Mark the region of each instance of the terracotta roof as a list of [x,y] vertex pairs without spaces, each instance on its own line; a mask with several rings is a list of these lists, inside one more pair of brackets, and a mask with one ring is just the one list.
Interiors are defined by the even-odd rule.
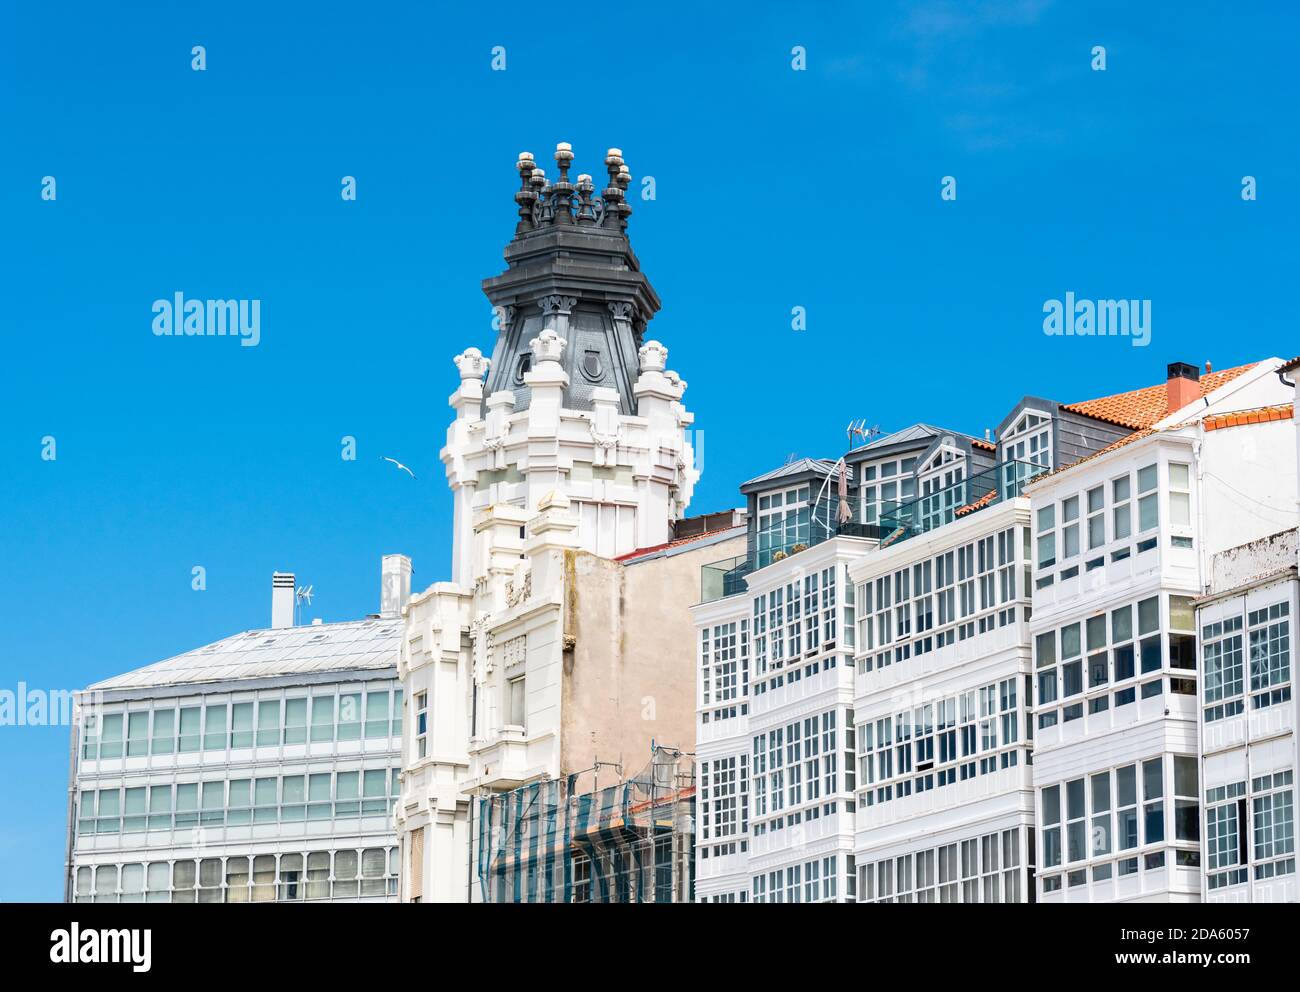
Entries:
[[972,446],[989,451],[996,451],[996,444],[992,442],[981,439],[973,439],[971,442]]
[[[1206,417],[1200,421],[1208,431],[1259,423],[1288,420],[1294,417],[1294,404],[1281,404],[1272,406],[1230,412]],[[1128,435],[1093,453],[1036,478],[1032,482],[1055,475],[1149,436],[1157,432],[1154,428],[1148,427]],[[1169,428],[1173,430],[1195,425],[1197,420],[1193,419]]]
[[1282,404],[1246,410],[1237,411],[1206,417],[1203,422],[1205,430],[1210,431],[1239,426],[1292,419],[1294,415],[1294,404]]
[[963,516],[983,507],[988,505],[996,499],[999,494],[997,489],[991,489],[978,499],[955,510],[953,516]]
[[[1167,383],[1160,384],[1139,389],[1069,404],[1063,404],[1062,409],[1135,430],[1148,429],[1167,415]],[[1257,366],[1256,362],[1203,375],[1200,379],[1200,395],[1204,396]]]
[[658,545],[641,548],[615,557],[613,561],[624,562],[647,555],[695,542],[718,537],[730,531],[739,531],[743,529],[743,525],[737,525],[713,530],[663,543]]
[[1284,363],[1277,371],[1285,373],[1294,371],[1300,368],[1300,356],[1298,356]]
[[1148,427],[1125,436],[1097,451],[1074,461],[1028,480],[1026,484],[1031,485],[1064,472],[1110,452],[1128,445],[1156,433],[1155,429]]

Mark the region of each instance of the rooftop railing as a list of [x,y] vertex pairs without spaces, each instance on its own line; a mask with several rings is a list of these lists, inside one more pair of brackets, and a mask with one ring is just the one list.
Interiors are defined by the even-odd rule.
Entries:
[[881,540],[881,547],[889,546],[935,529],[998,502],[1018,496],[1028,482],[1049,470],[1046,466],[1020,461],[1006,461],[937,491],[905,503],[881,514],[880,524],[884,534]]
[[820,500],[780,519],[779,526],[760,527],[751,537],[750,553],[703,566],[701,580],[702,604],[746,592],[746,579],[752,572],[834,537],[846,536],[876,539],[883,548],[927,532],[1006,499],[1018,497],[1027,483],[1050,470],[1045,465],[1009,460],[952,485],[882,512],[878,523],[862,523],[858,496],[849,497],[851,516],[848,523],[838,523],[839,497],[829,490]]
[[839,523],[840,497],[829,489],[822,497],[809,505],[779,516],[774,515],[751,536],[751,548],[747,554],[706,565],[702,567],[701,602],[705,603],[746,592],[746,576],[759,569],[837,536],[859,537],[881,540],[883,533],[879,524],[862,524],[858,496],[851,496],[845,501],[849,504],[850,518],[846,523]]

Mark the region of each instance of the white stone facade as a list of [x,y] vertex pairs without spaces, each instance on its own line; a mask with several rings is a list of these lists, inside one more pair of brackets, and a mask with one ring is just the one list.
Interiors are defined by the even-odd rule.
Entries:
[[574,584],[568,572],[576,550],[609,558],[666,543],[689,502],[697,474],[689,433],[692,417],[680,402],[687,384],[666,368],[667,348],[652,340],[640,347],[640,371],[634,386],[637,415],[620,414],[620,396],[614,389],[594,389],[591,410],[569,410],[561,404],[569,379],[559,360],[566,346],[567,315],[561,312],[532,342],[532,364],[524,379],[530,391],[530,405],[517,413],[509,390],[483,397],[483,380],[491,362],[473,347],[455,358],[461,384],[449,401],[456,414],[441,454],[454,497],[453,580],[435,585],[410,600],[399,671],[408,694],[410,729],[405,744],[403,787],[395,818],[404,849],[403,900],[460,901],[479,898],[473,797],[514,788],[532,779],[562,775],[564,719],[565,609]]

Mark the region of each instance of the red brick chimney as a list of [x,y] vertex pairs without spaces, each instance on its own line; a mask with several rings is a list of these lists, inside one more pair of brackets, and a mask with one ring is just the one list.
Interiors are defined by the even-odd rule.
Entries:
[[1180,362],[1167,365],[1167,414],[1172,413],[1195,401],[1201,396],[1199,367]]

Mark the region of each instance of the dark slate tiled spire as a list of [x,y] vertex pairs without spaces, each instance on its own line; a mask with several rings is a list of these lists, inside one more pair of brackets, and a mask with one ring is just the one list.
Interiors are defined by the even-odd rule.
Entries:
[[573,182],[568,175],[574,156],[569,143],[559,143],[555,153],[558,176],[550,183],[529,152],[520,153],[517,164],[521,188],[513,195],[519,211],[514,237],[505,249],[506,271],[483,282],[483,289],[497,312],[499,333],[493,353],[487,393],[510,389],[516,395],[515,411],[528,408],[530,391],[524,379],[533,358],[529,342],[548,327],[566,342],[561,364],[569,378],[563,406],[580,410],[591,409],[591,392],[598,387],[613,388],[619,393],[622,413],[636,413],[633,385],[638,375],[638,353],[647,325],[661,305],[658,296],[642,271],[626,235],[631,209],[625,196],[632,178],[619,149],[610,149],[604,159],[609,183],[598,195],[591,175],[579,174]]

